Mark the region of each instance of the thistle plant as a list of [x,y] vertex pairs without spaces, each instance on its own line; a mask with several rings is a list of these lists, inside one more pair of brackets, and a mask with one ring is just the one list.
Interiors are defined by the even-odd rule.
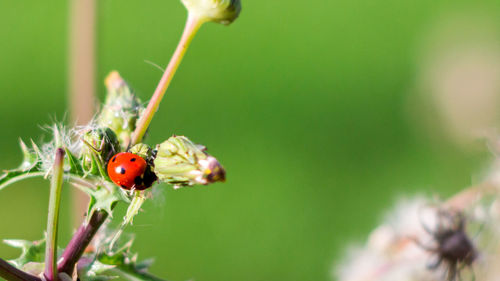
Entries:
[[[50,198],[46,236],[39,241],[4,240],[8,245],[18,248],[22,251],[20,258],[8,261],[0,259],[0,277],[10,280],[106,280],[119,276],[129,280],[163,280],[148,273],[151,260],[140,262],[131,249],[133,240],[122,235],[125,227],[131,223],[145,201],[152,197],[151,186],[163,182],[178,188],[186,186],[207,185],[225,180],[225,170],[216,158],[209,154],[204,146],[197,144],[184,136],[172,136],[160,144],[150,145],[143,143],[143,139],[155,113],[191,41],[202,24],[209,21],[228,24],[236,19],[241,9],[240,1],[212,0],[183,0],[188,12],[188,20],[180,42],[148,105],[144,108],[141,101],[117,71],[112,71],[105,80],[107,95],[100,111],[87,126],[71,128],[58,124],[51,126],[52,138],[49,142],[42,144],[20,142],[23,160],[18,168],[7,170],[0,178],[0,190],[26,178],[41,177],[50,180]],[[57,244],[59,211],[63,182],[84,192],[89,196],[89,205],[82,223],[66,247]],[[119,229],[109,229],[107,222],[114,219],[113,210],[117,204],[128,204],[128,209]]]
[[421,281],[498,280],[499,271],[497,266],[500,259],[500,243],[498,243],[500,235],[500,183],[498,179],[498,167],[495,167],[490,176],[481,184],[466,189],[447,200],[418,196],[400,199],[396,206],[388,212],[384,221],[370,233],[364,245],[351,247],[343,261],[336,265],[334,269],[335,280],[348,281]]

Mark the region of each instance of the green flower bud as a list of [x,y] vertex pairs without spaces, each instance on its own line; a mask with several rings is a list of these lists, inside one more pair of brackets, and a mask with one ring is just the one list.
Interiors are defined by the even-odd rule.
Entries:
[[130,152],[138,155],[145,159],[145,160],[152,159],[152,150],[148,145],[141,143],[135,145],[128,151]]
[[181,0],[191,15],[195,16],[201,20],[206,21],[210,21],[220,23],[227,25],[231,23],[238,17],[241,10],[241,4],[240,0]]
[[141,102],[134,94],[131,89],[118,73],[119,72],[113,71],[106,78],[105,82],[107,89],[107,96],[101,112],[97,117],[97,124],[102,127],[108,127],[115,132],[122,147],[124,151],[130,142],[131,134],[135,129],[137,121],[144,108],[141,103]]
[[[84,143],[82,149],[82,166],[85,171],[97,174],[97,168],[94,162],[98,160],[102,162],[101,165],[106,165],[110,157],[116,153],[120,149],[118,140],[116,135],[110,128],[104,127],[106,128],[99,128],[90,130],[84,133],[82,138]],[[95,155],[99,156],[100,159],[96,159]]]
[[162,181],[173,184],[177,187],[184,186],[191,186],[195,184],[200,184],[205,185],[219,181],[225,181],[225,171],[218,161],[213,157],[209,155],[205,152],[205,147],[193,143],[187,138],[183,136],[172,136],[157,147],[157,154],[154,163],[154,170],[160,181]]

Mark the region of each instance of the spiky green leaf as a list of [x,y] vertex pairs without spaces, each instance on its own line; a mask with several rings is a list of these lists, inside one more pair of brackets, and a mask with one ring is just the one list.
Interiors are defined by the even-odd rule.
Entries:
[[24,179],[35,177],[44,176],[44,173],[41,168],[41,164],[39,154],[39,150],[37,146],[33,143],[33,148],[29,149],[25,143],[20,139],[20,145],[23,155],[23,160],[21,164],[18,168],[10,170],[6,170],[0,177],[0,190],[4,188],[9,185]]
[[132,241],[127,241],[125,245],[118,250],[112,253],[103,252],[98,255],[97,259],[100,263],[113,266],[108,272],[114,274],[116,274],[128,280],[141,281],[163,281],[165,280],[148,273],[149,268],[154,260],[150,259],[141,262],[137,262],[138,255],[131,252]]
[[36,151],[32,150],[30,150],[24,142],[20,139],[20,146],[23,153],[23,161],[19,168],[17,169],[24,171],[28,171],[32,169],[38,164],[39,164],[39,157]]
[[43,263],[45,256],[45,239],[37,241],[17,240],[11,239],[13,240],[4,240],[4,243],[12,247],[16,248],[21,249],[22,253],[18,258],[10,261],[12,264],[18,268],[22,268],[29,263]]
[[119,276],[107,275],[106,276],[106,272],[116,267],[112,265],[107,265],[100,262],[94,258],[90,259],[91,258],[83,258],[83,262],[79,264],[78,276],[79,280],[84,281],[105,281],[115,279]]
[[7,171],[1,176],[0,177],[0,190],[16,182],[26,179],[36,177],[41,177],[45,175],[45,173],[39,171],[35,172],[29,171]]
[[87,218],[90,218],[95,211],[100,210],[105,210],[112,218],[112,211],[114,207],[117,203],[121,201],[127,203],[131,202],[130,201],[126,194],[119,188],[115,185],[110,183],[104,183],[98,186],[94,189],[82,186],[76,186],[84,192],[88,194],[90,198]]
[[94,247],[99,251],[87,253],[81,260],[78,266],[79,270],[79,278],[83,281],[87,280],[92,281],[108,280],[117,276],[121,277],[123,280],[146,281],[161,281],[165,280],[148,273],[153,260],[149,259],[139,262],[137,253],[133,253],[131,249],[133,242],[133,236],[123,236],[114,244],[106,234],[102,239],[96,239]]

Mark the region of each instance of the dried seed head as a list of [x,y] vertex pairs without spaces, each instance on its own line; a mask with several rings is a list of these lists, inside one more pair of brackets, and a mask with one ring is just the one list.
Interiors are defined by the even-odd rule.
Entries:
[[[401,199],[395,208],[387,213],[385,221],[370,234],[367,243],[350,251],[348,256],[340,263],[336,262],[335,275],[335,280],[352,281],[395,281],[408,280],[417,281],[470,280],[472,275],[481,276],[475,280],[498,280],[498,271],[492,273],[492,269],[497,270],[492,264],[498,264],[498,252],[499,246],[498,231],[494,229],[498,221],[493,218],[494,210],[491,198],[484,200],[478,200],[467,207],[468,211],[452,209],[441,202],[423,197]],[[478,210],[474,212],[469,212],[471,207]],[[466,225],[471,231],[465,232]],[[479,216],[484,218],[478,221]],[[476,233],[473,237],[470,233]],[[474,270],[470,267],[474,264]]]
[[113,71],[106,78],[105,82],[107,89],[107,96],[101,112],[97,117],[97,125],[104,127],[108,127],[115,132],[121,145],[124,151],[130,142],[131,134],[135,129],[137,121],[144,108],[141,103],[140,99],[136,97],[131,89],[118,73],[119,72]]
[[190,14],[197,17],[201,20],[206,21],[210,21],[220,23],[227,25],[231,23],[238,17],[241,10],[241,4],[240,0],[181,0],[187,9]]
[[190,186],[196,184],[206,185],[212,183],[225,180],[225,171],[218,161],[213,157],[209,155],[205,152],[205,147],[195,144],[187,138],[183,136],[173,136],[158,146],[157,153],[154,163],[154,171],[160,180],[178,186]]

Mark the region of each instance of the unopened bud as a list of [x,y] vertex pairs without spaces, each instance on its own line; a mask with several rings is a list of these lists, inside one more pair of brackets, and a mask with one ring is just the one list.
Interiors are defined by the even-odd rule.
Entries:
[[211,21],[227,25],[231,23],[238,17],[241,10],[241,4],[240,0],[181,0],[191,15],[195,16],[201,20],[206,21]]
[[101,111],[97,118],[97,122],[99,126],[108,127],[115,132],[122,147],[125,150],[130,142],[131,134],[135,130],[137,121],[143,109],[140,99],[135,96],[131,89],[118,73],[115,71],[109,74],[106,79],[105,82],[107,89],[107,94],[105,102]]
[[189,186],[197,184],[205,185],[219,181],[225,181],[225,171],[216,158],[209,155],[205,152],[205,147],[193,143],[187,138],[183,136],[173,136],[158,146],[157,153],[154,163],[154,170],[160,181],[162,181],[179,186]]
[[129,152],[136,154],[147,160],[150,159],[152,159],[152,150],[148,145],[141,143],[135,145],[129,149]]
[[96,172],[95,169],[96,168],[93,164],[94,155],[99,155],[105,164],[109,158],[119,150],[119,145],[116,134],[110,129],[106,127],[89,130],[84,133],[83,137],[82,137],[84,144],[82,148],[82,165],[85,170],[88,171]]

